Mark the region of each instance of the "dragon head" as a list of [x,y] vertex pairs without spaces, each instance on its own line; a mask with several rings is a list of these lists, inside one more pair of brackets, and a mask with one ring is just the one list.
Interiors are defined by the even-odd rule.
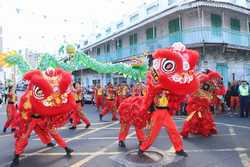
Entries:
[[199,88],[199,82],[196,76],[197,76],[195,72],[195,67],[199,60],[199,56],[198,52],[192,50],[186,49],[184,45],[180,43],[175,43],[169,48],[156,50],[153,55],[153,64],[150,71],[152,78],[152,83],[153,87],[157,87],[161,89],[166,89],[171,92],[178,95],[183,95],[192,93]]
[[218,72],[208,69],[206,71],[202,73],[202,77],[200,77],[200,81],[202,89],[203,89],[210,92],[211,93],[217,95],[224,95],[226,93],[226,89],[223,83],[223,78]]
[[75,106],[74,99],[69,90],[69,87],[71,83],[72,78],[71,74],[59,68],[53,69],[54,68],[50,68],[45,71],[35,70],[28,72],[24,75],[24,79],[30,82],[29,83],[27,90],[29,92],[30,96],[29,96],[32,107],[32,111],[40,115],[56,115],[71,111],[72,107],[74,107]]

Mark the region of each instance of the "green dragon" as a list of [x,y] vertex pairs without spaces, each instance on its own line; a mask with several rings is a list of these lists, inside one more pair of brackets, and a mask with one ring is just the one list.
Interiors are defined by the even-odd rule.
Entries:
[[[71,72],[82,69],[87,68],[97,72],[97,73],[104,74],[116,73],[132,79],[138,81],[145,79],[147,70],[147,66],[143,63],[140,64],[135,66],[136,65],[131,65],[124,63],[115,63],[117,64],[99,62],[94,58],[82,52],[77,52],[66,61],[61,59],[60,60],[58,59],[54,56],[47,53],[45,54],[40,55],[37,67],[35,68],[41,70],[45,70],[50,67],[54,68],[58,67],[62,68],[67,71]],[[8,66],[11,66],[16,65],[20,73],[23,74],[28,71],[32,70],[32,68],[22,55],[16,53],[3,56],[5,55],[1,55],[1,61]]]

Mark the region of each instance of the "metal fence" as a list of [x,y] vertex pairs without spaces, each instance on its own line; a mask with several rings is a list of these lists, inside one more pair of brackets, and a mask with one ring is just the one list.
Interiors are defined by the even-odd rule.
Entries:
[[117,61],[133,56],[143,54],[146,50],[151,52],[158,48],[162,48],[171,46],[175,42],[181,42],[185,44],[191,44],[207,42],[208,43],[225,43],[240,46],[246,47],[250,47],[250,33],[244,32],[235,31],[230,29],[223,28],[203,27],[194,27],[196,28],[185,29],[179,32],[165,35],[167,36],[157,38],[152,40],[148,40],[142,43],[139,43],[130,47],[122,48],[110,53],[97,56],[95,57],[99,61],[106,62],[110,62]]

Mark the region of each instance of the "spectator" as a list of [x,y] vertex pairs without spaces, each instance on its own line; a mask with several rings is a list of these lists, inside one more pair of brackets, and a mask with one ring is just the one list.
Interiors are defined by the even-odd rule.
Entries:
[[231,97],[230,92],[231,94],[230,90],[231,92],[231,85],[232,87],[231,82],[228,82],[228,84],[227,88],[228,88],[225,95],[224,94],[225,98],[225,101],[228,108],[230,109],[231,104],[230,103]]
[[[240,103],[240,117],[244,117],[244,115],[247,117],[248,117],[248,110],[249,94],[249,86],[247,81],[242,81],[240,86],[239,87]],[[245,112],[247,114],[244,114]]]
[[237,81],[233,81],[232,83],[232,87],[231,85],[229,93],[230,97],[230,107],[232,112],[234,112],[238,109],[239,109],[240,102],[239,95],[239,86]]

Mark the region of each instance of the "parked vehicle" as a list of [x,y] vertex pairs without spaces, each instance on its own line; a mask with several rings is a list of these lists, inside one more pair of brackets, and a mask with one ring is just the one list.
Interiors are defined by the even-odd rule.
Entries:
[[85,89],[84,94],[84,102],[89,104],[90,103],[92,102],[92,98],[93,90],[91,89]]

